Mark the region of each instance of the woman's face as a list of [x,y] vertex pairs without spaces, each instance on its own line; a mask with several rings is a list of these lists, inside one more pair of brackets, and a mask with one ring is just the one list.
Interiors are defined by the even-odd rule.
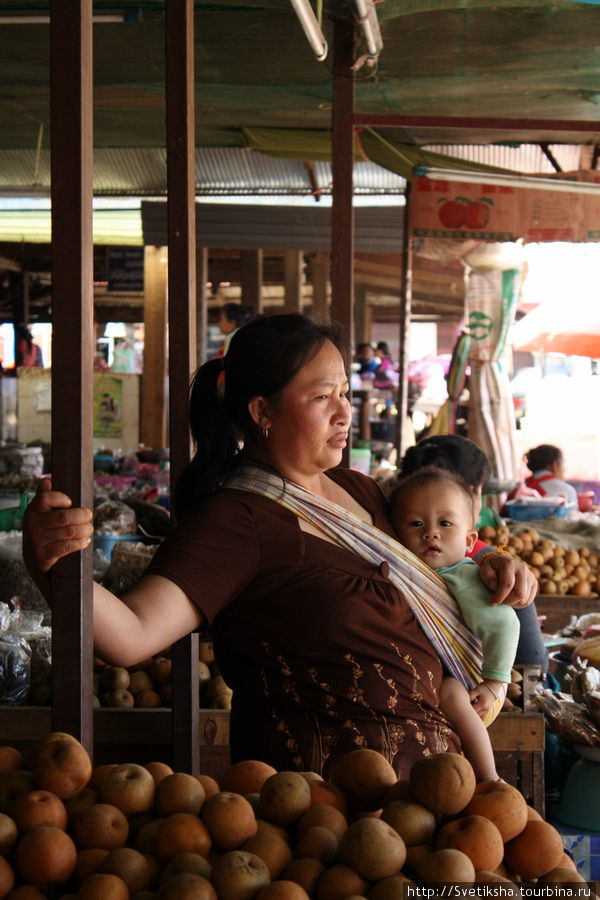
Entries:
[[339,464],[346,444],[351,423],[351,410],[348,394],[349,387],[342,357],[334,345],[328,340],[316,355],[304,365],[284,390],[278,402],[274,404],[264,401],[265,418],[259,421],[259,427],[268,427],[269,431],[263,447],[269,462],[284,476],[298,483],[309,481],[317,475]]
[[220,310],[219,327],[222,334],[226,335],[230,333],[235,330],[236,326],[235,321],[229,320],[225,314],[224,310]]

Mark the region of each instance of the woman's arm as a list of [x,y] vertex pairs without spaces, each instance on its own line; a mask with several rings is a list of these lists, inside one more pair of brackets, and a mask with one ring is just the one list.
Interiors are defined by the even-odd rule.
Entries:
[[[107,662],[120,665],[130,665],[148,657],[199,627],[204,621],[203,614],[177,585],[163,576],[147,575],[131,590],[120,599],[99,584],[94,584],[94,639],[96,653]],[[52,606],[51,568],[60,558],[83,549],[89,544],[93,534],[92,515],[91,510],[72,508],[70,498],[63,493],[52,491],[49,480],[43,480],[23,517],[23,555],[27,568],[48,601]]]

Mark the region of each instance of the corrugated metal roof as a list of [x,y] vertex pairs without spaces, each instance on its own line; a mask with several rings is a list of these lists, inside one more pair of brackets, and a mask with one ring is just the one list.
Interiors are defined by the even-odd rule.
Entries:
[[[196,195],[209,197],[224,196],[310,196],[315,190],[303,161],[283,159],[242,148],[198,148],[196,152]],[[140,148],[106,149],[94,150],[94,193],[98,196],[164,196],[166,192],[166,150],[162,148]],[[501,145],[465,145],[427,147],[450,156],[504,168],[523,173],[551,173],[554,169],[539,145],[525,144],[516,147]],[[35,150],[0,150],[0,194],[48,192],[50,188],[50,150],[44,150],[37,154]],[[405,191],[405,179],[371,162],[359,162],[354,165],[354,187],[356,196],[399,195]],[[581,167],[581,146],[553,145],[550,149],[564,171],[572,171]],[[325,195],[331,194],[332,182],[331,163],[315,161],[312,165],[317,189]]]

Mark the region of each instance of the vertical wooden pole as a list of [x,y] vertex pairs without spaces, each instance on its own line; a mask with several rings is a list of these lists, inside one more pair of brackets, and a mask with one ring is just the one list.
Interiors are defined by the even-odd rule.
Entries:
[[[166,74],[168,225],[169,266],[168,271],[169,349],[169,405],[171,481],[172,487],[190,459],[190,439],[187,410],[187,403],[191,374],[196,367],[196,275],[194,73],[194,0],[170,0],[166,5]],[[175,770],[197,773],[199,769],[199,705],[198,634],[181,638],[173,647],[173,709],[172,714],[173,762]]]
[[166,370],[167,300],[167,247],[146,246],[144,252],[144,357],[143,361],[140,439],[146,446],[159,448],[165,446],[167,439]]
[[398,411],[397,418],[396,441],[397,459],[400,460],[406,448],[407,432],[406,426],[408,414],[408,374],[409,352],[408,343],[411,315],[412,287],[412,242],[410,216],[411,205],[410,200],[410,181],[406,181],[405,208],[403,234],[402,259],[402,272],[399,325],[400,329],[399,344],[399,386],[396,406]]
[[311,262],[313,296],[312,313],[315,320],[322,321],[327,321],[329,316],[328,301],[328,288],[330,264],[330,253],[317,252],[313,256]]
[[291,250],[284,251],[284,301],[283,308],[284,312],[293,313],[302,313],[302,287],[303,255],[301,251]]
[[[351,342],[353,332],[354,252],[353,165],[353,152],[354,148],[353,131],[354,97],[355,93],[353,66],[354,25],[351,21],[339,19],[335,21],[334,36],[333,74],[332,149],[332,167],[331,268],[331,286],[332,298],[330,310],[331,319],[340,325],[347,341]],[[342,457],[342,465],[350,466],[350,439]]]
[[332,202],[331,235],[332,242],[331,257],[331,287],[332,291],[331,318],[342,326],[347,340],[351,340],[353,328],[353,280],[354,228],[353,190],[353,152],[354,74],[352,70],[353,56],[354,24],[347,20],[336,20],[334,34],[333,76],[332,147]]
[[201,247],[196,249],[196,317],[197,365],[203,364],[207,358],[207,306],[208,256],[208,248]]
[[243,303],[252,306],[256,313],[260,313],[262,309],[263,256],[263,251],[260,249],[251,249],[249,250],[241,250],[240,262],[241,288],[241,298]]
[[[93,507],[92,376],[93,348],[93,149],[92,0],[81,0],[77,3],[52,0],[50,7],[51,80],[52,289],[52,474],[54,487],[67,493],[75,506]],[[93,716],[92,693],[93,659],[92,597],[92,546],[83,551],[66,557],[53,568],[52,585],[54,598],[52,638],[53,730],[67,732],[79,739],[91,755],[93,748]]]

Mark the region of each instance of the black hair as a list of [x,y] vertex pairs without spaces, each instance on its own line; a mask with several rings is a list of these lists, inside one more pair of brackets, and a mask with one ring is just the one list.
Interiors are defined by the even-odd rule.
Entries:
[[486,455],[477,444],[462,435],[449,434],[445,435],[434,435],[407,449],[401,463],[400,474],[402,478],[426,466],[434,466],[451,471],[461,476],[469,486],[478,489],[486,483],[491,475],[491,465]]
[[547,444],[541,444],[536,447],[531,449],[526,453],[525,458],[528,469],[533,473],[540,470],[548,468],[556,462],[562,462],[563,453],[558,446]]
[[242,304],[230,302],[223,305],[221,309],[226,319],[235,323],[237,329],[249,323],[253,318],[255,314],[255,309],[251,306],[247,304]]
[[389,356],[390,354],[389,347],[386,341],[381,341],[376,344],[376,349],[381,351],[385,356]]
[[[194,457],[179,479],[174,496],[174,509],[178,518],[197,501],[206,497],[224,482],[238,461],[241,441],[247,442],[258,436],[258,429],[249,412],[249,402],[255,397],[263,397],[276,404],[283,390],[305,364],[316,355],[328,340],[340,351],[347,369],[348,363],[347,348],[337,327],[317,323],[300,313],[257,317],[234,334],[225,357],[208,361],[196,371],[191,387],[189,401],[189,422],[195,448]],[[220,383],[224,372],[224,385]]]
[[458,473],[450,469],[428,464],[397,481],[388,498],[388,507],[391,514],[395,504],[405,489],[413,485],[424,485],[432,483],[443,483],[455,485],[463,494],[469,506],[472,515],[474,515],[473,493],[467,481]]

